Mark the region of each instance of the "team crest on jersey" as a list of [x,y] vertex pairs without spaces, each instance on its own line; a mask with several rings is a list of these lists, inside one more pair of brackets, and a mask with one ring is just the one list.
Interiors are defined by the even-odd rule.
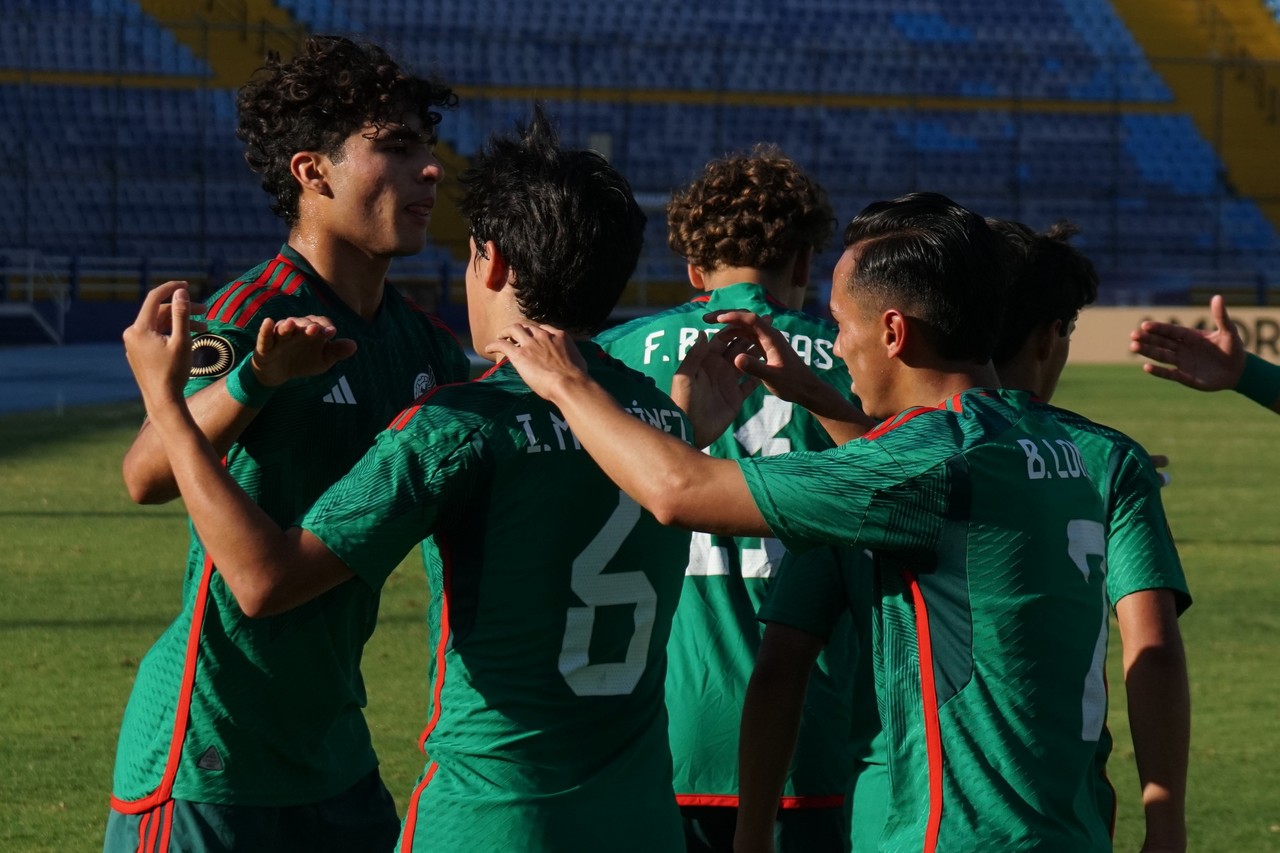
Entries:
[[190,376],[202,378],[213,378],[220,377],[228,372],[233,365],[233,348],[231,342],[220,336],[206,333],[198,336],[192,340],[192,364]]
[[413,398],[417,399],[432,389],[436,386],[436,380],[432,369],[428,368],[425,372],[419,374],[415,380],[413,390]]

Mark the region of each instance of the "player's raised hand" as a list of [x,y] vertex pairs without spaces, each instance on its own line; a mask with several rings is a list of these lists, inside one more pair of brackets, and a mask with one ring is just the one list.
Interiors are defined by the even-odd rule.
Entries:
[[165,404],[183,401],[182,392],[190,373],[192,356],[190,343],[191,317],[192,313],[203,313],[204,305],[191,303],[186,281],[169,281],[148,292],[133,324],[126,328],[122,336],[127,360],[149,412]]
[[557,402],[565,390],[575,382],[586,378],[586,363],[570,335],[552,326],[527,323],[517,323],[500,330],[498,339],[485,345],[483,352],[493,358],[504,357],[514,366],[531,390],[548,401]]
[[1230,319],[1222,295],[1214,295],[1209,306],[1217,330],[1208,332],[1157,321],[1146,321],[1131,333],[1130,350],[1158,362],[1144,364],[1143,369],[1154,376],[1171,380],[1201,391],[1215,391],[1233,388],[1239,381],[1245,365],[1246,355],[1244,344]]
[[353,355],[358,347],[355,341],[336,337],[336,328],[327,317],[310,315],[303,317],[290,317],[278,321],[268,318],[260,326],[253,356],[253,368],[258,380],[268,387],[278,386],[291,379],[322,374],[336,363]]
[[734,364],[736,357],[759,358],[752,350],[755,346],[749,339],[738,335],[731,329],[723,329],[709,339],[702,335],[686,353],[672,380],[671,398],[686,413],[694,428],[696,446],[701,448],[711,444],[730,426],[745,401],[760,384],[760,379],[745,375]]
[[[861,434],[873,423],[848,398],[823,381],[818,376],[795,351],[779,330],[773,328],[771,318],[744,311],[718,311],[703,315],[706,321],[726,324],[724,333],[744,339],[751,346],[740,349],[733,362],[739,370],[760,380],[770,392],[781,399],[800,405],[823,421],[823,425],[839,443]],[[848,428],[836,427],[844,423]]]

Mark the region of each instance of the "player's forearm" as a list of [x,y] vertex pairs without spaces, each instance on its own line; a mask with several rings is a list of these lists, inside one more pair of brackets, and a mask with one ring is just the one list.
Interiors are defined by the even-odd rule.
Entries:
[[296,604],[292,590],[294,569],[304,562],[296,547],[297,536],[289,536],[240,488],[221,463],[221,456],[204,436],[193,416],[178,402],[151,408],[151,426],[158,441],[162,441],[170,459],[172,474],[201,541],[246,616],[256,617],[278,612]]
[[1124,649],[1125,681],[1131,731],[1146,818],[1146,846],[1152,849],[1182,850],[1186,847],[1185,796],[1190,730],[1190,704],[1185,655],[1177,623],[1173,594],[1165,589],[1129,595],[1116,604]]
[[750,679],[743,706],[739,744],[739,803],[734,853],[756,853],[773,850],[774,824],[797,740],[807,685],[811,666],[789,664],[762,654]]
[[643,422],[624,411],[603,388],[584,375],[564,379],[552,399],[566,419],[575,437],[603,470],[620,488],[663,523],[707,532],[757,536],[772,535],[759,512],[736,463],[702,454],[681,440]]
[[[168,502],[179,496],[179,490],[164,446],[148,420],[143,426],[124,457],[122,468],[123,478],[132,500],[141,504],[156,504]],[[225,455],[260,410],[245,407],[226,391],[225,381],[219,381],[201,390],[187,399],[187,406],[196,425],[209,441],[219,458]]]

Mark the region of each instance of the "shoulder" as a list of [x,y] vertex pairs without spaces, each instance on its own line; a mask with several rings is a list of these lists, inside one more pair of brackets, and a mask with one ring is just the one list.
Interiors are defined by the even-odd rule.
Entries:
[[264,317],[279,317],[297,313],[296,305],[299,298],[311,294],[306,274],[284,258],[279,256],[254,268],[224,287],[208,300],[205,321],[244,329],[254,325]]
[[656,330],[664,330],[674,322],[693,316],[700,318],[701,303],[692,301],[667,309],[633,319],[602,331],[595,336],[594,340],[602,346],[607,346],[624,341],[632,337],[649,333]]

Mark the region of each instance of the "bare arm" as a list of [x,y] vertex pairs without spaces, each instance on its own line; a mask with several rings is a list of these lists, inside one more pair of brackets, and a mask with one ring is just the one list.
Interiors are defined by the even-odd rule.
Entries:
[[[141,504],[156,504],[168,502],[179,496],[179,490],[164,446],[148,418],[123,458],[122,475],[132,500]],[[208,440],[219,458],[223,457],[261,410],[238,401],[228,390],[226,376],[187,398],[187,407],[196,426]],[[300,366],[286,359],[276,359],[263,368],[264,347],[274,346],[273,322],[268,319],[260,331],[256,351],[250,366],[259,384],[268,387],[278,387],[292,377],[290,371]],[[168,329],[170,321],[168,304],[157,304],[150,319],[156,329]],[[161,286],[170,289],[189,286],[185,281],[173,281]],[[307,317],[321,326],[330,325],[325,317]],[[191,305],[191,313],[203,313],[204,305]],[[195,329],[203,328],[203,324],[188,320]]]
[[[138,319],[123,333],[127,357],[143,396],[154,435],[168,456],[172,472],[200,537],[242,610],[250,617],[272,615],[304,603],[353,576],[349,569],[315,537],[297,528],[282,531],[231,478],[188,409],[181,391],[190,369],[190,348],[188,343],[189,301],[185,287],[173,282],[149,293]],[[280,339],[292,339],[293,348],[309,346],[318,364],[340,353],[354,351],[331,340],[333,329],[282,321]],[[165,334],[155,318],[165,299],[170,298],[171,334]]]
[[520,323],[503,329],[501,339],[485,346],[486,353],[507,357],[533,391],[558,407],[581,445],[616,484],[662,523],[708,532],[750,536],[773,536],[753,499],[736,462],[715,459],[626,413],[606,391],[588,377],[579,352],[568,334],[554,328]]
[[798,736],[806,692],[813,664],[825,643],[822,638],[780,623],[767,623],[743,705],[739,746],[739,805],[734,843],[735,853],[771,853],[774,849],[774,824]]
[[[168,502],[179,496],[179,490],[169,463],[169,457],[149,418],[143,425],[125,455],[123,462],[123,477],[132,500],[140,504],[156,504]],[[187,405],[196,428],[206,437],[217,456],[222,459],[260,410],[248,408],[230,396],[226,389],[225,380],[219,380],[187,398]]]
[[1280,413],[1280,367],[1246,352],[1244,344],[1228,314],[1223,297],[1215,294],[1209,306],[1217,329],[1209,332],[1156,321],[1146,321],[1131,333],[1130,350],[1157,362],[1142,365],[1147,373],[1202,391],[1235,390],[1266,407]]
[[1126,693],[1128,698],[1130,726],[1142,792],[1146,821],[1145,851],[1186,851],[1185,798],[1190,726],[1190,703],[1185,655],[1177,620],[1174,592],[1164,589],[1134,592],[1117,601],[1116,612],[1122,640]]

